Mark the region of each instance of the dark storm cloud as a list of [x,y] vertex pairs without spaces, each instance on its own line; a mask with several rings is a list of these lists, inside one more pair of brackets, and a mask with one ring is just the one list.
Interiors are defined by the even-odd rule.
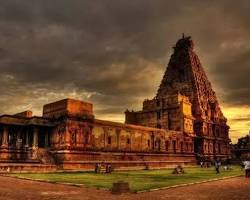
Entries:
[[228,91],[225,95],[225,97],[229,103],[235,104],[238,105],[249,105],[250,103],[250,86],[249,82],[250,66],[250,48],[241,52],[237,51],[234,52],[234,55],[231,55],[225,59],[217,61],[216,67],[214,70],[215,76],[218,76],[218,78],[221,78],[220,86],[224,88],[227,92]]
[[177,1],[155,0],[136,0],[132,1],[118,0],[99,1],[95,0],[26,0],[0,0],[0,74],[1,112],[10,112],[33,108],[40,111],[42,104],[68,96],[87,100],[95,104],[97,114],[101,116],[108,113],[117,114],[128,108],[139,108],[142,99],[153,97],[160,82],[174,44],[183,32],[192,35],[196,44],[196,50],[200,57],[208,76],[212,81],[216,91],[228,91],[224,94],[218,94],[221,101],[226,104],[232,104],[245,105],[249,103],[250,89],[247,79],[250,69],[250,61],[249,56],[250,50],[248,5],[247,1]]

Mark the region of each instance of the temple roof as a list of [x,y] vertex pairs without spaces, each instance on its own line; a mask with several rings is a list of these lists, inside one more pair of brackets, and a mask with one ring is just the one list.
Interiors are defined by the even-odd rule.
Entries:
[[[187,37],[183,35],[183,37],[177,41],[176,45],[175,45],[173,54],[172,54],[164,76],[157,93],[155,98],[162,98],[170,94],[179,93],[188,97],[193,105],[192,110],[193,115],[197,118],[201,118],[211,120],[212,118],[216,118],[222,121],[226,121],[226,119],[223,115],[220,108],[216,95],[210,83],[204,70],[198,57],[194,51],[194,43],[190,36]],[[214,115],[215,116],[211,116],[211,111],[213,111]]]
[[0,124],[11,125],[27,126],[28,125],[45,126],[54,126],[54,123],[52,122],[48,119],[47,118],[34,116],[35,117],[25,117],[13,115],[1,115],[0,118]]

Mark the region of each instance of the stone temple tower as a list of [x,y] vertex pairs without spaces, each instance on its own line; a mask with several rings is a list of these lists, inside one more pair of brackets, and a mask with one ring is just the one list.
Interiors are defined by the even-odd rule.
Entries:
[[[192,125],[192,129],[195,136],[194,139],[194,146],[197,156],[204,158],[208,157],[212,158],[227,157],[230,153],[229,142],[230,144],[229,133],[229,127],[227,124],[227,120],[224,116],[219,105],[216,95],[207,77],[198,57],[194,51],[194,44],[191,37],[185,37],[183,34],[183,37],[177,41],[172,55],[155,98],[151,100],[145,100],[143,103],[143,110],[136,112],[126,112],[126,123],[138,124],[146,126],[153,126],[158,128],[162,128],[170,130],[181,131],[185,134],[185,126]],[[181,109],[174,109],[173,97],[175,96],[188,98],[184,101],[186,105],[182,105],[181,115],[179,115]],[[183,106],[187,105],[191,104],[191,116],[188,116]],[[182,125],[178,127],[176,124],[178,117],[182,117]]]

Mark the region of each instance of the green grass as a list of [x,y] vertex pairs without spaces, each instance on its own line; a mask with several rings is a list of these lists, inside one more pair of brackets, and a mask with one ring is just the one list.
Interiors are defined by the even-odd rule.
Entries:
[[153,170],[129,171],[114,172],[111,174],[97,174],[90,172],[66,173],[34,173],[16,174],[12,174],[15,176],[27,178],[48,180],[58,182],[77,183],[83,184],[87,186],[99,188],[111,188],[113,182],[120,181],[125,181],[129,182],[130,188],[134,191],[138,191],[169,186],[195,182],[200,181],[237,175],[243,175],[243,171],[238,166],[234,166],[232,170],[226,171],[222,169],[220,174],[216,174],[214,167],[208,168],[185,168],[185,174],[181,175],[172,175],[172,169]]

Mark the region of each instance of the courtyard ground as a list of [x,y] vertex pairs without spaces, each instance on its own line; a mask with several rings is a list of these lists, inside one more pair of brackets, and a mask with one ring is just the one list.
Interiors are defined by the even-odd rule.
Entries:
[[177,175],[172,174],[173,169],[155,170],[149,170],[127,171],[121,171],[115,172],[111,174],[96,174],[93,172],[67,173],[42,173],[12,174],[15,176],[26,178],[47,180],[55,182],[62,182],[79,184],[83,184],[88,187],[103,188],[111,189],[113,182],[122,181],[128,182],[132,191],[139,191],[152,189],[172,186],[175,185],[190,183],[198,182],[206,180],[231,176],[243,175],[243,172],[240,167],[234,166],[232,170],[228,170],[226,171],[221,169],[221,173],[216,175],[214,167],[208,168],[185,168],[185,174]]
[[78,187],[47,183],[34,181],[24,180],[8,177],[0,177],[0,200],[29,200],[33,199],[40,200],[54,200],[58,199],[63,200],[152,200],[169,200],[167,199],[176,200],[249,200],[250,198],[250,179],[246,179],[245,177],[240,177],[205,183],[188,186],[150,192],[135,194],[112,195],[109,191],[99,190],[91,188]]

